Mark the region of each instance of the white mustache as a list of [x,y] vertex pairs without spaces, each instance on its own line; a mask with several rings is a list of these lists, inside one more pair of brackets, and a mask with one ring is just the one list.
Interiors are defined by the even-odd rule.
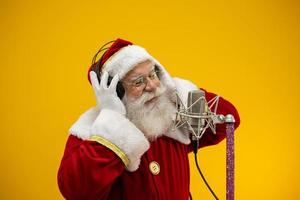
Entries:
[[158,87],[154,92],[150,93],[146,93],[142,94],[142,96],[138,98],[135,102],[137,104],[141,105],[145,104],[145,103],[153,98],[161,96],[166,90],[165,88],[161,86],[162,87]]

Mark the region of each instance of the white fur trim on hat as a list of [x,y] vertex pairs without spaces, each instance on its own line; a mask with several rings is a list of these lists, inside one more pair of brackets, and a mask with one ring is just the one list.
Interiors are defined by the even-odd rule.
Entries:
[[138,64],[144,61],[148,60],[153,61],[153,57],[143,48],[139,46],[135,45],[129,45],[127,46],[122,48],[114,54],[105,62],[103,66],[103,70],[105,70],[112,76],[118,74],[120,78],[123,78],[126,74]]

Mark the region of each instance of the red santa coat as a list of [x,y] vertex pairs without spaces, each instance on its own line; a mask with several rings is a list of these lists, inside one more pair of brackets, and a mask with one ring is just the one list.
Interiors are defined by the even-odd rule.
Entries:
[[[118,200],[151,199],[171,199],[186,200],[189,196],[189,182],[190,178],[188,154],[192,149],[189,139],[183,137],[179,134],[166,134],[152,142],[148,146],[144,143],[145,148],[135,147],[144,142],[140,140],[135,144],[123,144],[127,141],[121,141],[101,136],[93,141],[89,140],[85,134],[81,135],[77,133],[69,136],[58,173],[58,182],[59,188],[63,196],[67,199],[114,199]],[[226,137],[225,124],[217,125],[217,133],[214,134],[208,130],[200,140],[200,147],[217,144]],[[236,120],[235,127],[240,124],[238,112],[232,104],[220,97],[218,110],[218,114],[232,114]],[[216,96],[215,94],[206,92],[206,98],[208,101]],[[82,132],[90,126],[90,123],[84,127],[80,126]],[[126,122],[124,129],[128,128]],[[137,151],[136,155],[131,153]],[[127,149],[132,147],[132,151]],[[89,116],[89,120],[93,118]],[[108,117],[108,121],[112,120]],[[129,163],[133,163],[133,167]],[[90,114],[96,116],[97,114]],[[118,129],[122,132],[124,130]]]

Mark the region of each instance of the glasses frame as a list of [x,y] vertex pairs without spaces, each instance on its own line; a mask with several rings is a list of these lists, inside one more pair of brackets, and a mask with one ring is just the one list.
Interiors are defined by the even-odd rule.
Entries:
[[[157,80],[155,79],[159,80],[160,75],[161,71],[156,64],[155,66],[154,64],[154,69],[151,70],[148,75],[144,76],[146,75],[142,76],[142,75],[138,77],[133,80],[128,82],[126,81],[121,81],[121,83],[129,86],[134,88],[144,90],[146,87],[149,81],[147,78],[149,78],[151,80]],[[139,81],[137,80],[141,78],[143,78],[143,83],[139,84],[141,85],[137,85],[133,82]],[[149,77],[153,75],[152,73],[155,73],[155,77],[153,78]],[[141,87],[142,86],[144,87]]]

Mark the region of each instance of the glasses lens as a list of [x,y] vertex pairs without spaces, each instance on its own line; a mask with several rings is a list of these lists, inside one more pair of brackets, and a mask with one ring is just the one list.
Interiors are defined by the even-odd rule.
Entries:
[[144,84],[144,77],[140,77],[138,78],[132,82],[132,85],[136,87],[138,87]]

